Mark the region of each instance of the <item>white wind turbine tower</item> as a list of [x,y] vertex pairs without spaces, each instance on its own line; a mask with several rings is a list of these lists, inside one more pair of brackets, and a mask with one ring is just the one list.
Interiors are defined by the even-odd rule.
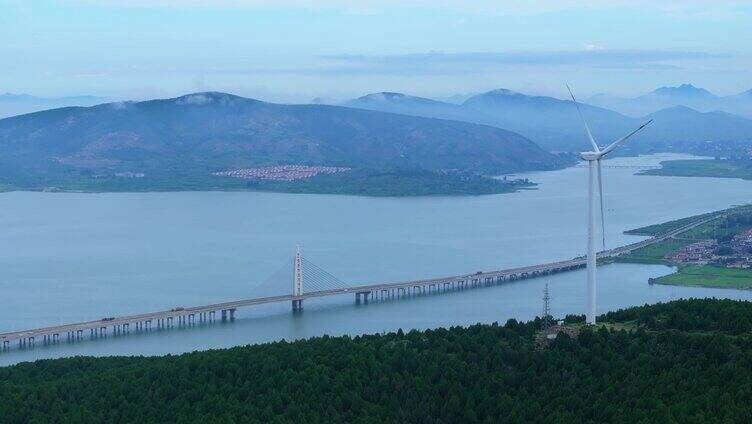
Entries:
[[601,159],[625,142],[629,138],[649,124],[652,119],[643,124],[635,130],[612,143],[602,150],[598,146],[587,124],[576,100],[571,90],[567,84],[570,94],[579,114],[592,147],[593,151],[579,153],[581,158],[587,161],[589,170],[588,199],[587,272],[588,285],[587,290],[588,301],[587,306],[586,320],[587,324],[595,324],[596,316],[596,256],[594,235],[596,179],[598,186],[598,193],[600,201],[601,224],[603,247],[605,251],[605,235],[602,184],[601,173]]

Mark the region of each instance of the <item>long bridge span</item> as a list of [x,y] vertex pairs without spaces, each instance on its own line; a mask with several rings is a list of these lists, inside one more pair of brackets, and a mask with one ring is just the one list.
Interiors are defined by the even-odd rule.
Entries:
[[[293,276],[291,294],[250,298],[226,302],[124,316],[103,318],[98,320],[1,333],[2,350],[8,350],[14,344],[21,348],[33,347],[37,341],[47,344],[81,340],[88,336],[92,338],[113,335],[127,334],[131,331],[148,331],[154,328],[163,329],[219,320],[233,320],[237,308],[280,302],[291,302],[293,311],[302,310],[304,300],[321,297],[354,294],[356,303],[367,302],[373,299],[403,297],[442,290],[471,288],[501,284],[505,282],[542,276],[586,267],[586,260],[584,256],[562,261],[491,271],[417,280],[358,285],[347,285],[309,262],[297,250],[293,262]],[[726,215],[724,210],[707,216],[665,233],[645,240],[598,253],[599,259],[613,258],[682,234],[696,227]]]

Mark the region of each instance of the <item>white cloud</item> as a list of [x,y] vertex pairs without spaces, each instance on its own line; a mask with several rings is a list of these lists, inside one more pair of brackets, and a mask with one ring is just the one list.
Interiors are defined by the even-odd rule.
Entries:
[[585,46],[585,50],[588,51],[595,51],[604,50],[604,47],[600,45],[590,43]]
[[713,61],[730,55],[700,52],[649,50],[609,50],[597,45],[587,45],[584,50],[568,51],[531,52],[525,51],[456,53],[435,52],[414,54],[376,56],[358,55],[338,55],[323,57],[330,62],[329,66],[307,71],[319,74],[375,74],[398,75],[448,75],[474,73],[486,73],[490,71],[515,68],[520,69],[544,68],[568,66],[613,69],[649,69],[658,70],[679,69],[690,63],[699,63],[705,61]]
[[118,101],[116,102],[110,103],[110,107],[116,110],[124,110],[129,108],[133,103],[134,102],[126,101]]
[[211,97],[201,94],[196,94],[194,95],[190,95],[182,97],[177,100],[177,104],[184,105],[201,105],[209,103],[213,101]]
[[750,2],[739,0],[694,0],[672,1],[637,0],[543,0],[529,1],[507,0],[318,0],[59,0],[69,3],[88,4],[106,6],[223,9],[233,8],[254,9],[329,10],[336,9],[358,13],[373,13],[394,8],[407,7],[464,12],[479,12],[503,15],[524,15],[545,13],[573,9],[594,9],[637,8],[677,17],[687,17],[728,19],[739,18],[738,13],[739,8],[748,7]]

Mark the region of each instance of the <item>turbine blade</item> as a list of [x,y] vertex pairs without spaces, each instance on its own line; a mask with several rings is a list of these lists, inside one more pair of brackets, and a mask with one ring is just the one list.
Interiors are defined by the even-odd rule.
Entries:
[[578,113],[581,119],[585,129],[588,137],[595,152],[600,152],[600,150],[596,143],[588,125],[581,111],[578,103],[575,98],[571,89],[567,84],[566,86],[569,92],[573,102],[575,104]]
[[607,154],[622,144],[628,139],[641,130],[653,121],[651,118],[650,120],[643,124],[639,127],[630,133],[614,142],[605,148],[601,153],[602,156]]
[[602,176],[602,172],[601,161],[599,158],[597,161],[597,173],[599,193],[600,206],[601,222],[601,226],[603,252],[606,250],[605,243],[605,225],[604,202],[603,195]]

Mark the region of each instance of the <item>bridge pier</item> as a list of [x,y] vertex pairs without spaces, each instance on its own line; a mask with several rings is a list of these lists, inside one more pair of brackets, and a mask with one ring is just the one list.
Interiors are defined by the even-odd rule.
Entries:
[[303,299],[293,299],[292,302],[292,311],[294,312],[298,312],[303,310]]
[[356,292],[356,304],[364,303],[368,303],[369,299],[369,295],[371,295],[371,291],[364,291],[362,292]]

